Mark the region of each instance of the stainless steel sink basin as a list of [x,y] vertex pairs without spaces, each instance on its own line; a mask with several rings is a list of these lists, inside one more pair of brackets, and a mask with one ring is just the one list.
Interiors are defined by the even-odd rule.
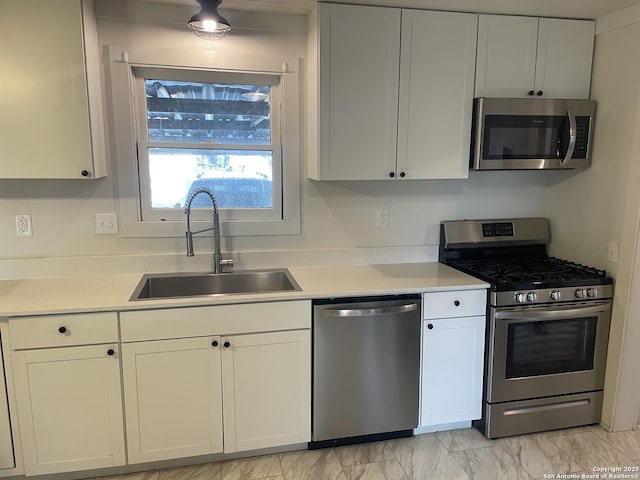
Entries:
[[300,291],[301,289],[287,269],[278,269],[274,270],[249,270],[230,273],[181,273],[159,274],[145,274],[140,281],[130,299],[131,301],[157,299],[246,294],[257,293],[291,291]]

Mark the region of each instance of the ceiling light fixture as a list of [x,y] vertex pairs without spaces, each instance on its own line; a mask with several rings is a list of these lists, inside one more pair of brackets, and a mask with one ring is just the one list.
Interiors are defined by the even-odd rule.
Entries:
[[188,23],[189,27],[193,30],[196,35],[202,38],[210,40],[219,40],[225,37],[231,29],[230,23],[223,16],[218,13],[217,9],[222,0],[197,0],[201,8],[199,12],[192,16]]

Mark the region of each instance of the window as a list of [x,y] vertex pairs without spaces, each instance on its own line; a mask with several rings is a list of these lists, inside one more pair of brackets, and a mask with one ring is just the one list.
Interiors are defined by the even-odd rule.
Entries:
[[[185,201],[194,190],[204,186],[214,192],[223,219],[282,219],[282,171],[280,157],[279,76],[266,75],[141,68],[134,68],[138,130],[138,155],[141,189],[141,220],[180,220],[184,218]],[[192,208],[211,208],[209,197],[199,196],[194,199]]]
[[[288,66],[298,64],[298,59],[278,60],[239,55],[217,58],[217,69],[203,69],[200,65],[210,63],[210,58],[197,59],[198,52],[163,56],[164,65],[155,65],[147,59],[130,59],[127,54],[109,46],[109,76],[114,125],[114,150],[117,160],[121,229],[122,236],[184,236],[185,201],[196,188],[203,186],[213,190],[220,209],[222,234],[230,236],[292,234],[300,233],[300,134],[298,74]],[[211,201],[206,195],[195,197],[192,204],[192,221],[205,223],[211,221]]]

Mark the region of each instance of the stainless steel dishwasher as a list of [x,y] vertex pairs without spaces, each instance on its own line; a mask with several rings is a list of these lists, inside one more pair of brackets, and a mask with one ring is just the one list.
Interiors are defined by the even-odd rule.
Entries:
[[411,435],[418,422],[419,408],[419,389],[421,302],[421,296],[395,296],[387,297],[314,301],[313,330],[313,405],[312,438],[308,448],[314,448]]

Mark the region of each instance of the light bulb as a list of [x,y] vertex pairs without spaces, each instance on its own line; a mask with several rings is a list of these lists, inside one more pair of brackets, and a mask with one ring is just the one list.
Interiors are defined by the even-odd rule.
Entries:
[[207,19],[202,21],[202,29],[207,32],[212,32],[216,31],[217,26],[217,22],[214,20],[212,20]]

